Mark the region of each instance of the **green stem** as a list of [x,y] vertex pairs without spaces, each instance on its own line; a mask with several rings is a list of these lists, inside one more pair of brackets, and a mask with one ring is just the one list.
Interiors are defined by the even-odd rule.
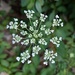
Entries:
[[31,19],[29,19],[29,20],[32,27],[32,24]]
[[31,53],[32,48],[31,50],[31,43],[28,49]]
[[22,30],[18,28],[17,30],[22,31]]
[[31,33],[31,32],[28,28],[24,28],[27,30]]
[[38,28],[39,31],[40,27],[40,26],[42,22],[40,21]]

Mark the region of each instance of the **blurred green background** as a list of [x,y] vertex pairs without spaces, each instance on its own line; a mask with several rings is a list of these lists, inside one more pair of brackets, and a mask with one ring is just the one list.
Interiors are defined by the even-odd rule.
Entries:
[[[75,0],[0,0],[0,71],[0,75],[2,75],[1,73],[4,72],[8,73],[3,75],[7,75],[75,75]],[[12,45],[11,40],[12,42],[12,38],[11,35],[12,31],[7,30],[6,27],[6,26],[10,21],[11,20],[15,17],[19,19],[21,19],[27,21],[27,19],[23,11],[28,9],[33,10],[36,12],[36,16],[39,13],[43,13],[48,15],[49,19],[49,21],[45,24],[49,26],[53,19],[56,14],[58,14],[60,16],[64,23],[64,27],[62,28],[57,28],[55,35],[60,36],[64,37],[63,38],[63,41],[60,46],[60,47],[56,49],[57,53],[58,53],[58,57],[57,58],[58,62],[56,62],[53,66],[52,64],[47,66],[43,65],[40,61],[40,57],[39,56],[34,58],[33,57],[33,62],[30,64],[29,65],[25,63],[26,64],[22,64],[19,62],[17,62],[15,58],[19,55],[23,48],[18,45],[19,44],[15,45]]]

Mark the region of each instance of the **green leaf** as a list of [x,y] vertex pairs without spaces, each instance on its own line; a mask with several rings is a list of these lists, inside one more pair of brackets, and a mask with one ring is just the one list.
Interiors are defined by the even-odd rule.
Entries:
[[14,68],[19,66],[20,63],[18,62],[14,62],[16,63],[12,63],[10,64],[10,68]]
[[43,6],[42,8],[42,12],[44,12],[48,10],[49,9],[48,6]]
[[39,13],[42,12],[42,7],[39,1],[37,0],[35,5],[37,10]]
[[62,60],[62,61],[58,63],[59,70],[60,68],[62,70],[67,68],[67,63],[66,62]]
[[1,60],[1,65],[4,65],[2,66],[8,67],[9,66],[9,62],[6,60]]
[[64,39],[67,37],[68,33],[67,31],[61,28],[56,30],[56,34],[59,38],[60,36]]
[[17,70],[17,68],[12,68],[11,70],[12,72],[16,72]]
[[1,40],[4,36],[4,33],[0,33],[0,38]]
[[0,59],[2,59],[6,58],[7,54],[0,54]]
[[29,1],[31,2],[27,5],[27,9],[32,9],[34,5],[34,1]]
[[24,64],[23,69],[22,70],[24,74],[27,74],[29,72],[30,68],[28,64]]
[[51,67],[49,67],[45,69],[46,68],[42,69],[41,74],[42,75],[47,75],[51,74],[49,75],[54,75],[55,71],[55,67],[51,65]]
[[2,17],[6,15],[5,11],[1,10],[3,11],[0,11],[0,17]]
[[44,5],[44,0],[38,0],[42,7],[43,3]]
[[6,42],[2,41],[0,44],[0,53],[4,52],[2,51],[5,50],[6,48],[10,48],[10,44]]
[[48,68],[44,69],[41,70],[41,75],[47,75]]
[[60,6],[60,8],[59,6],[57,10],[61,12],[66,12],[66,8],[64,6]]
[[23,73],[22,72],[18,72],[14,75],[23,75]]
[[0,72],[3,72],[4,71],[2,66],[0,64]]
[[63,70],[62,70],[56,75],[70,75],[68,74],[67,74],[67,70],[65,69]]
[[75,75],[73,73],[69,72],[68,71],[68,75]]
[[48,20],[45,24],[47,28],[50,28],[52,25],[53,24],[49,21]]
[[52,11],[49,16],[50,23],[54,18],[55,14],[55,11]]
[[21,6],[24,7],[28,4],[30,0],[21,0]]
[[74,30],[73,26],[71,25],[73,24],[68,22],[64,27],[65,30],[69,30],[73,32]]
[[59,47],[57,49],[57,53],[62,57],[66,57],[67,53],[66,49],[65,48],[65,44],[62,42],[61,42]]
[[35,69],[34,64],[30,64],[30,70],[32,74],[33,75],[35,75],[36,71],[36,67]]
[[33,58],[32,59],[33,62],[35,67],[37,68],[38,64],[39,66],[39,61],[40,61],[38,56],[36,56]]
[[11,72],[7,67],[0,65],[0,66],[0,73],[3,72],[7,72],[9,75]]

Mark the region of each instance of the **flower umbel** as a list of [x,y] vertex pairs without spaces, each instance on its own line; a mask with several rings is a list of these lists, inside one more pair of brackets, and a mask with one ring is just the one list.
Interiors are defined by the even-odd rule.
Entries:
[[21,37],[18,35],[12,34],[13,38],[12,44],[13,42],[13,44],[18,43],[21,41],[22,37]]
[[[41,53],[41,50],[44,50],[45,54],[44,55],[44,60],[43,64],[48,65],[48,62],[53,63],[55,63],[55,59],[57,55],[58,54],[52,51],[54,50],[47,49],[48,47],[49,41],[51,42],[58,47],[60,46],[60,42],[62,41],[62,37],[56,37],[58,36],[51,37],[51,33],[52,35],[55,31],[52,29],[50,28],[53,28],[55,26],[59,26],[63,27],[63,23],[61,19],[60,19],[58,15],[55,16],[55,20],[54,18],[53,21],[52,27],[48,28],[50,27],[47,27],[47,25],[43,24],[46,20],[48,16],[41,13],[39,19],[38,18],[34,20],[33,19],[35,12],[32,10],[27,10],[29,11],[24,10],[24,12],[29,20],[29,23],[27,23],[22,20],[19,22],[17,18],[14,18],[14,23],[13,21],[9,22],[9,25],[7,25],[7,29],[10,28],[8,29],[13,29],[17,31],[18,32],[20,33],[16,34],[12,34],[13,41],[12,42],[13,44],[17,43],[21,43],[19,44],[27,46],[27,50],[26,48],[25,52],[21,53],[20,56],[21,57],[16,57],[16,60],[21,62],[22,63],[28,62],[26,63],[30,64],[32,59],[31,57],[34,57],[39,54],[40,51]],[[51,38],[53,39],[50,39]]]
[[55,19],[53,19],[53,23],[52,26],[54,27],[55,26],[59,26],[63,27],[63,25],[62,18],[61,20],[57,14],[55,17]]
[[58,37],[52,37],[54,38],[50,39],[50,43],[51,42],[57,46],[58,48],[60,45],[61,40],[62,42],[62,37],[56,38]]
[[18,19],[16,18],[14,18],[14,22],[12,21],[9,22],[9,25],[7,25],[7,30],[8,28],[11,29],[17,29],[18,27]]
[[29,11],[24,10],[25,15],[26,13],[27,18],[30,18],[28,19],[33,18],[33,14],[36,13],[32,10],[27,10]]
[[57,55],[57,53],[54,53],[52,49],[52,51],[50,51],[47,49],[46,48],[44,58],[45,62],[42,64],[44,64],[48,65],[47,61],[49,60],[49,62],[53,63],[51,64],[55,63],[55,60],[54,60]]
[[38,46],[40,45],[35,46],[33,47],[33,51],[32,55],[34,58],[35,54],[39,54],[37,53],[42,49]]
[[21,61],[23,63],[27,61],[28,60],[28,64],[32,62],[29,60],[28,59],[30,58],[30,55],[27,49],[25,52],[21,53],[21,56],[20,54],[21,57],[16,57],[17,61]]

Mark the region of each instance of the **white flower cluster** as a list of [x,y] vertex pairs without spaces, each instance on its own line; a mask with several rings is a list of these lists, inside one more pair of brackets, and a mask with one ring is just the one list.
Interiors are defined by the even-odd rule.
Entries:
[[27,28],[27,26],[25,22],[21,21],[20,22],[20,26],[23,28]]
[[40,14],[40,18],[41,22],[45,22],[45,21],[48,16],[43,14]]
[[12,44],[13,42],[13,44],[18,43],[21,41],[22,37],[21,37],[18,35],[12,34],[13,38]]
[[28,34],[27,31],[22,30],[20,33],[20,34],[24,36]]
[[46,61],[42,62],[46,65],[48,65],[48,61],[52,62],[50,63],[55,63],[55,60],[54,60],[57,55],[57,53],[52,52],[54,51],[49,51],[47,48],[45,51],[44,60]]
[[38,24],[38,19],[37,21],[36,19],[34,23],[33,21],[33,24],[36,28]]
[[62,41],[62,37],[57,38],[59,37],[52,37],[54,38],[50,39],[50,43],[51,42],[57,46],[58,48],[60,45],[60,41]]
[[40,29],[41,31],[45,31],[46,27],[45,29],[46,25],[42,25]]
[[[47,47],[49,40],[58,47],[59,47],[60,43],[61,40],[62,42],[62,38],[61,37],[57,38],[58,37],[52,37],[54,38],[50,39],[50,35],[55,31],[53,29],[49,28],[45,25],[43,25],[43,21],[44,23],[47,17],[47,15],[41,14],[40,15],[39,19],[33,20],[32,20],[34,15],[32,14],[36,13],[32,10],[27,10],[29,11],[24,10],[24,12],[29,20],[30,21],[30,25],[26,24],[27,23],[21,20],[22,21],[18,22],[18,19],[14,18],[14,22],[11,21],[9,24],[8,26],[7,24],[7,30],[8,28],[11,29],[16,29],[18,32],[19,30],[20,36],[16,34],[12,34],[13,39],[12,43],[14,44],[16,43],[20,43],[22,45],[30,46],[29,47],[25,52],[21,53],[20,57],[15,58],[18,60],[16,61],[21,61],[23,63],[27,61],[29,65],[30,62],[31,64],[31,58],[29,57],[33,57],[38,54],[39,54],[39,51],[42,50],[42,45],[43,47],[44,48],[45,45],[45,48]],[[49,60],[51,63],[55,63],[55,62],[54,60],[57,55],[57,53],[55,53],[52,51],[50,51],[47,49],[44,49],[45,50],[44,60],[46,61],[43,63],[47,65]],[[62,20],[58,18],[60,17],[57,15],[56,14],[56,19],[53,20],[53,22],[52,26],[59,26],[61,25],[62,27]],[[28,51],[31,50],[33,51]],[[30,52],[31,54],[28,53]]]
[[29,39],[25,39],[27,40],[24,40],[20,43],[23,45],[28,45],[29,43]]
[[54,32],[54,30],[46,29],[45,32],[45,34],[49,35]]
[[63,25],[62,18],[61,20],[57,14],[55,17],[55,19],[53,19],[53,23],[52,26],[54,27],[55,26],[59,26],[63,27]]
[[16,18],[14,18],[14,23],[13,21],[9,22],[9,26],[8,24],[6,28],[9,29],[7,28],[12,29],[17,29],[18,27],[18,19]]
[[20,62],[25,63],[27,60],[28,64],[32,62],[31,61],[30,59],[29,61],[30,55],[28,51],[27,49],[26,51],[20,54],[20,57],[16,57],[17,62],[18,61],[22,61]]
[[26,13],[27,18],[30,18],[28,19],[33,18],[33,14],[36,13],[32,10],[27,10],[29,11],[24,10],[25,15]]
[[47,43],[44,38],[40,38],[42,39],[39,39],[38,43],[43,45],[47,45]]
[[32,55],[34,58],[35,54],[39,54],[37,53],[42,49],[38,46],[40,45],[35,46],[33,47],[33,51]]

